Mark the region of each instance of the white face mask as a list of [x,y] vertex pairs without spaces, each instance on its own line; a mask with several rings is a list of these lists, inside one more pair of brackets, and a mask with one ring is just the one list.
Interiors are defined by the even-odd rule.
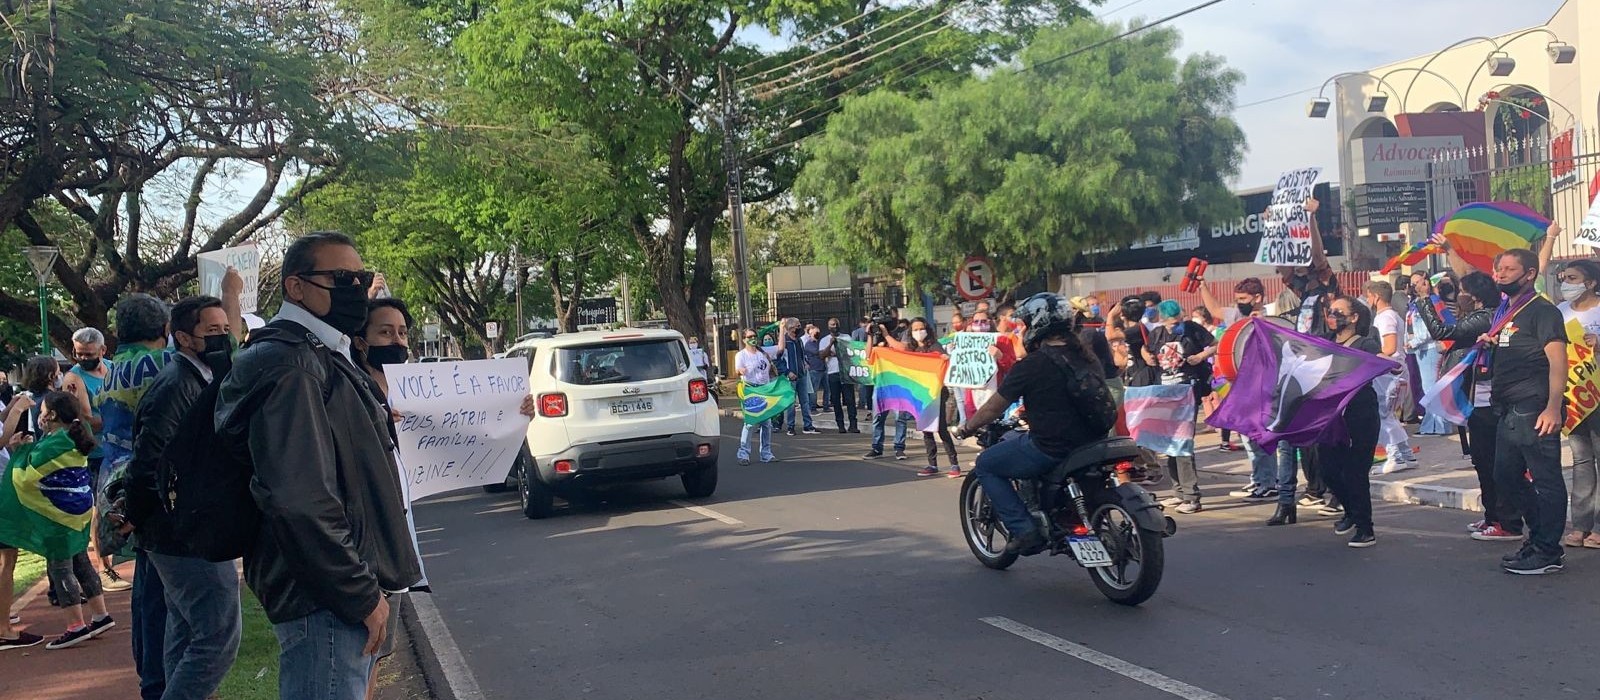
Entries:
[[1580,283],[1566,283],[1564,282],[1560,284],[1560,290],[1563,300],[1570,302],[1574,302],[1583,294],[1587,291],[1587,285]]
[[923,329],[913,330],[912,337],[919,342],[925,341],[928,335],[927,330]]

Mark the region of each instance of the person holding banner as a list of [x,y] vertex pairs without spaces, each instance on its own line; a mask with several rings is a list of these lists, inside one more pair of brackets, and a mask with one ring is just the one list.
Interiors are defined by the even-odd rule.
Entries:
[[[1376,545],[1372,517],[1370,475],[1372,455],[1377,446],[1380,421],[1378,397],[1370,381],[1359,388],[1346,405],[1343,416],[1347,438],[1345,444],[1323,444],[1318,446],[1317,455],[1322,478],[1331,492],[1342,504],[1345,514],[1334,526],[1336,535],[1351,535],[1348,547],[1364,548]],[[1381,356],[1385,355],[1377,339],[1369,337],[1372,321],[1371,311],[1364,305],[1347,296],[1341,296],[1330,304],[1325,319],[1326,328],[1333,333],[1333,340],[1342,345]]]
[[[893,349],[920,354],[945,355],[945,350],[933,335],[932,328],[925,319],[918,317],[912,320],[910,326],[910,342],[903,342],[889,334],[884,335],[886,342]],[[949,388],[941,387],[939,400],[941,404],[936,432],[939,440],[943,444],[951,465],[948,478],[959,478],[963,476],[943,406],[950,401]],[[937,445],[935,441],[935,432],[923,431],[928,464],[916,474],[920,477],[930,477],[939,475]]]
[[[789,333],[780,333],[777,346],[763,346],[754,330],[746,329],[743,333],[743,347],[735,358],[735,374],[744,384],[752,386],[763,386],[775,380],[774,361],[784,353],[788,345]],[[760,459],[764,464],[776,461],[771,446],[773,427],[772,420],[765,420],[754,426],[747,423],[742,427],[737,459],[740,466],[748,466],[750,462],[750,433],[754,428],[759,436]]]
[[[1600,549],[1600,465],[1596,462],[1600,453],[1600,418],[1592,414],[1580,419],[1569,435],[1573,458],[1572,492],[1570,498],[1572,529],[1562,540],[1564,546]],[[1600,275],[1600,264],[1590,260],[1578,260],[1566,264],[1558,276],[1563,302],[1558,306],[1569,328],[1581,328],[1581,341],[1592,352],[1600,342]],[[1570,342],[1575,332],[1570,329],[1568,335]],[[1569,406],[1569,410],[1578,411],[1579,406]]]

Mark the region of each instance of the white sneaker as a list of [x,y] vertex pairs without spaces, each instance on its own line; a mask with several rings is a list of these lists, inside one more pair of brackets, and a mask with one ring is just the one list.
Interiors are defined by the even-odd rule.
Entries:
[[1162,506],[1172,508],[1170,507],[1175,507],[1184,503],[1183,499],[1174,496],[1164,499],[1160,502]]
[[1235,498],[1244,498],[1251,495],[1255,492],[1255,484],[1249,484],[1244,487],[1231,491],[1228,495]]

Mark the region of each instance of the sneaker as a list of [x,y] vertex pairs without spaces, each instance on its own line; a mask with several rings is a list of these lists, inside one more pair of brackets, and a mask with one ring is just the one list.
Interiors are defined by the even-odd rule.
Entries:
[[848,434],[847,430],[843,428],[839,428],[838,430],[838,434]]
[[737,462],[739,466],[749,466],[751,463],[749,459],[741,457],[742,458],[738,458]]
[[1270,488],[1265,490],[1254,492],[1244,497],[1247,501],[1262,501],[1273,500],[1277,498],[1279,493],[1277,489]]
[[1218,451],[1231,452],[1240,451],[1242,448],[1232,443],[1224,443],[1218,446]]
[[107,615],[106,617],[91,621],[88,627],[90,631],[89,638],[95,638],[107,631],[116,626],[116,622],[111,616]]
[[55,640],[46,645],[46,650],[55,650],[69,648],[90,639],[90,628],[86,625],[73,630],[69,630]]
[[883,452],[876,450],[872,450],[863,455],[863,459],[878,459],[884,456]]
[[946,472],[947,477],[953,479],[963,478],[964,474],[960,467],[956,466]]
[[1201,512],[1203,510],[1203,506],[1197,502],[1185,502],[1176,507],[1176,512],[1182,514],[1193,514]]
[[1335,505],[1330,504],[1322,506],[1318,511],[1318,514],[1324,516],[1330,516],[1343,515],[1345,512],[1344,508],[1340,505]]
[[1255,493],[1256,489],[1255,484],[1251,484],[1244,487],[1230,491],[1228,495],[1235,498],[1246,498]]
[[44,641],[43,637],[39,635],[26,632],[19,632],[17,637],[9,639],[4,638],[0,638],[0,651],[11,649],[25,648],[34,646]]
[[800,432],[805,435],[818,435],[822,433],[813,427],[807,427]]
[[1363,528],[1359,528],[1351,538],[1347,546],[1353,548],[1367,548],[1376,545],[1376,538],[1374,533],[1371,529]]
[[852,434],[860,434],[861,432],[858,427],[852,427],[847,431]]
[[907,455],[903,451],[897,450],[894,455],[895,460],[899,461],[903,461],[907,459]]
[[11,614],[9,617],[9,624],[14,625],[21,624],[22,620],[21,616],[18,614]]
[[119,574],[114,570],[110,569],[102,570],[101,577],[102,588],[108,592],[118,592],[127,591],[132,588],[132,584],[121,578]]
[[1535,551],[1530,551],[1520,559],[1504,564],[1504,570],[1510,573],[1521,575],[1539,575],[1558,572],[1564,569],[1564,555],[1559,553],[1555,554],[1545,554]]
[[1522,545],[1516,550],[1506,555],[1502,556],[1501,560],[1502,564],[1509,564],[1520,560],[1526,557],[1535,550],[1531,542],[1524,541]]
[[1160,505],[1170,508],[1178,506],[1185,502],[1179,497],[1169,497],[1161,501]]
[[1320,507],[1325,505],[1323,499],[1309,495],[1305,495],[1300,498],[1298,502],[1299,506],[1308,508],[1315,507]]
[[928,466],[923,468],[916,473],[916,476],[921,477],[929,477],[938,476],[941,472],[936,466]]
[[1479,531],[1474,532],[1470,535],[1472,539],[1479,541],[1514,541],[1523,539],[1523,534],[1519,532],[1511,532],[1505,529],[1500,524],[1494,523]]
[[1478,532],[1488,527],[1489,523],[1485,520],[1481,519],[1473,523],[1469,524],[1467,528],[1469,532]]
[[796,435],[796,431],[792,428],[791,428],[786,431],[786,435],[792,437]]
[[1340,536],[1347,535],[1356,530],[1356,526],[1348,517],[1338,520],[1334,527],[1334,534]]

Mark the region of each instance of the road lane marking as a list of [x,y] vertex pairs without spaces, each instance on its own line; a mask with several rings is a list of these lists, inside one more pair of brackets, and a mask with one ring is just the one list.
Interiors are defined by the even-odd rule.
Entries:
[[418,530],[417,529],[416,534],[425,534],[442,531],[445,528],[441,527],[435,527],[433,528]]
[[1004,617],[995,616],[982,618],[982,622],[1007,632],[1097,666],[1130,679],[1187,700],[1229,700],[1224,697],[1197,687],[1189,685],[1148,669],[1060,638]]
[[460,649],[449,631],[430,594],[407,595],[417,613],[417,620],[440,666],[454,700],[483,700],[484,696]]
[[709,509],[685,501],[677,500],[671,500],[671,504],[698,514],[721,522],[730,525],[744,525],[742,521]]

